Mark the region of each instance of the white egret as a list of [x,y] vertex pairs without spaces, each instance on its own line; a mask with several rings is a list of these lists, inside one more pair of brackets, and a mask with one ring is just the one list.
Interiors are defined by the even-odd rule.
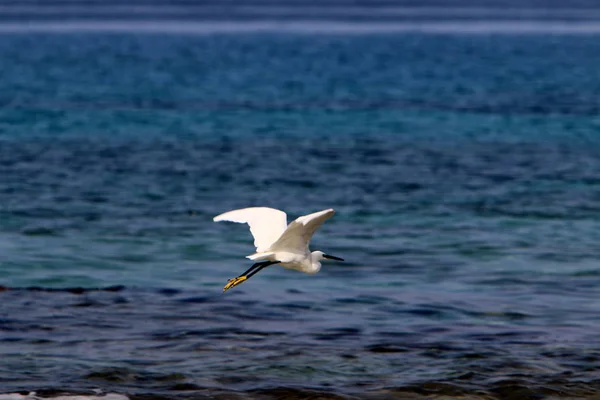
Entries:
[[345,261],[341,258],[329,255],[321,251],[310,252],[309,243],[316,230],[336,212],[332,208],[299,217],[288,225],[286,213],[280,210],[266,207],[251,207],[242,209],[233,210],[219,215],[213,218],[214,222],[225,221],[240,223],[247,223],[254,238],[254,244],[257,252],[246,257],[251,260],[258,261],[244,273],[237,277],[229,280],[223,291],[227,290],[240,284],[266,267],[275,264],[309,274],[316,274],[321,268],[321,260],[326,259]]

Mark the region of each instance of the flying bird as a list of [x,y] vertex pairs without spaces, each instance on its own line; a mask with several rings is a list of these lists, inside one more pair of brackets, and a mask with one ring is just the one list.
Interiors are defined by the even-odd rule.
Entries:
[[254,244],[256,248],[256,252],[245,257],[256,262],[240,276],[230,279],[223,289],[223,293],[231,288],[240,284],[268,266],[278,264],[286,268],[295,270],[310,274],[316,274],[321,268],[321,260],[326,259],[344,261],[343,259],[317,251],[310,252],[309,243],[316,230],[336,212],[332,208],[299,217],[288,225],[286,213],[280,210],[266,207],[252,207],[234,210],[219,215],[213,218],[214,222],[225,221],[240,223],[247,223],[254,238]]

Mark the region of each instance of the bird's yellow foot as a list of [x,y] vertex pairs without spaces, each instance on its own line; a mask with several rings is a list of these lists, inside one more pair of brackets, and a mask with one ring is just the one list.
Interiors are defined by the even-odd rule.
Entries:
[[245,276],[239,276],[228,280],[228,282],[223,289],[223,293],[224,292],[231,288],[240,284],[246,280],[248,278]]

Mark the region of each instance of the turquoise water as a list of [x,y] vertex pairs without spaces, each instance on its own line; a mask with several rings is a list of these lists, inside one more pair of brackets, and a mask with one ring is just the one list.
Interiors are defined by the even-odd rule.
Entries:
[[[598,267],[600,230],[600,42],[595,34],[373,33],[115,33],[3,33],[0,37],[0,286],[0,380],[0,391],[52,389],[75,392],[93,389],[159,397],[245,395],[264,397],[348,394],[364,397],[413,395],[484,396],[590,396],[598,393],[600,274]],[[258,205],[282,208],[291,218],[333,206],[338,213],[315,235],[312,247],[347,259],[345,263],[327,263],[315,277],[271,267],[223,295],[223,284],[249,267],[244,257],[255,249],[245,226],[212,223],[212,216],[231,209]]]

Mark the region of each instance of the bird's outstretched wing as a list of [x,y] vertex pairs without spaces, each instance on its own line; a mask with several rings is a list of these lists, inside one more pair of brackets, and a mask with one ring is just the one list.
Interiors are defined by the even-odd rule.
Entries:
[[273,243],[279,239],[287,227],[287,216],[285,212],[276,209],[265,207],[252,207],[248,208],[233,210],[219,215],[213,218],[214,222],[227,221],[239,223],[247,223],[254,238],[254,243],[257,252],[262,252],[268,249]]
[[316,230],[328,219],[336,212],[332,209],[322,210],[308,215],[302,216],[291,222],[287,228],[276,242],[272,244],[270,250],[275,251],[282,250],[302,254],[308,251],[308,247],[311,239]]

